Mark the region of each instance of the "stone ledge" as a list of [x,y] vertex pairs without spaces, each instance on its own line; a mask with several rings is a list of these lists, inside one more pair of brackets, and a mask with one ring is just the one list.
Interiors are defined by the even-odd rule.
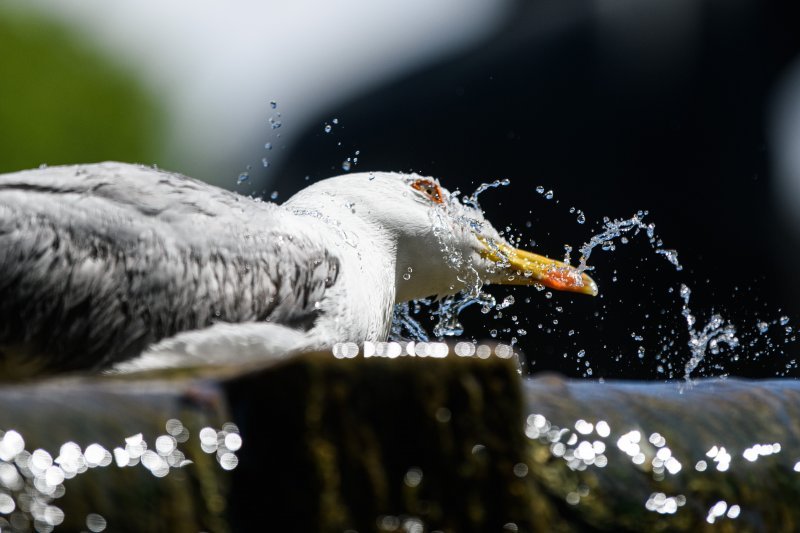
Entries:
[[[42,447],[55,459],[62,444],[73,440],[83,449],[96,442],[108,450],[125,446],[125,438],[140,432],[151,450],[167,419],[180,419],[193,438],[178,447],[193,464],[171,470],[160,479],[141,466],[120,468],[115,464],[90,470],[64,482],[65,495],[48,503],[64,511],[62,529],[81,530],[89,513],[98,513],[108,521],[108,531],[238,531],[260,529],[287,531],[395,530],[395,526],[419,520],[427,530],[495,531],[510,523],[525,531],[532,526],[529,484],[513,474],[514,466],[525,459],[526,447],[519,376],[513,359],[456,357],[441,359],[337,359],[328,354],[305,354],[276,364],[174,370],[137,375],[57,379],[0,388],[0,429],[19,431],[29,452]],[[203,427],[221,428],[228,422],[235,423],[245,443],[237,453],[238,467],[228,473],[202,450],[196,434]]]

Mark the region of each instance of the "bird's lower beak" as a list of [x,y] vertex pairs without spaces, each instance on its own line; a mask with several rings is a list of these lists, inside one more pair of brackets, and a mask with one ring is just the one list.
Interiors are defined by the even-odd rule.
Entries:
[[494,262],[500,267],[499,275],[492,282],[509,285],[534,285],[539,284],[555,290],[575,292],[596,296],[598,292],[597,285],[594,280],[574,267],[558,261],[520,249],[515,248],[505,243],[494,241],[490,242],[480,238],[485,248],[481,254],[486,258]]

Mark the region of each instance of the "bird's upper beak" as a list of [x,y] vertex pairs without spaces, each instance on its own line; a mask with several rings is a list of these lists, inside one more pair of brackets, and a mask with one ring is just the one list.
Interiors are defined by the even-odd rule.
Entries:
[[478,237],[485,248],[480,252],[482,256],[496,263],[500,269],[501,276],[493,280],[495,283],[511,285],[533,285],[538,284],[557,290],[575,292],[596,296],[598,292],[597,285],[594,280],[574,267],[558,261],[520,249],[515,248],[503,242],[491,241]]

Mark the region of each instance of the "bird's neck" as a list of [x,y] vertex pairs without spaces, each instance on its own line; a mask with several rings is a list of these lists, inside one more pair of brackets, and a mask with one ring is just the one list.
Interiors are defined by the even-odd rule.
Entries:
[[315,341],[321,346],[328,346],[336,342],[385,341],[390,329],[395,299],[395,243],[378,228],[347,210],[334,213],[326,213],[294,204],[290,209],[293,214],[307,219],[303,226],[329,245],[330,252],[340,259],[340,269],[336,283],[329,289],[324,300],[321,304],[323,312],[314,330]]

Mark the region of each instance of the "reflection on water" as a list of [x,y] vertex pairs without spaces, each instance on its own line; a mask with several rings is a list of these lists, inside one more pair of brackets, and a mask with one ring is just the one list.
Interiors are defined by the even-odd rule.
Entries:
[[[119,468],[143,467],[155,477],[165,477],[174,469],[184,468],[193,464],[178,447],[190,441],[190,432],[179,419],[170,419],[165,423],[166,434],[159,435],[150,446],[141,433],[125,438],[124,444],[113,448],[113,452],[98,443],[91,443],[83,451],[78,444],[70,441],[61,445],[57,455],[43,449],[27,450],[24,437],[15,430],[0,431],[0,530],[49,532],[64,521],[65,513],[55,502],[66,494],[66,481],[96,469],[115,466]],[[198,434],[201,449],[208,454],[214,454],[221,468],[232,471],[238,464],[237,451],[242,447],[242,439],[235,424],[226,422],[219,430],[209,427],[202,428]],[[99,513],[89,513],[85,519],[86,528],[93,532],[105,531],[107,525],[106,519]]]
[[455,344],[452,348],[445,342],[398,342],[392,341],[390,342],[367,342],[360,348],[356,343],[348,342],[335,344],[332,350],[333,355],[338,359],[353,359],[360,355],[365,358],[380,357],[392,359],[400,357],[437,358],[446,358],[452,354],[459,357],[476,357],[480,359],[487,359],[493,355],[502,359],[517,357],[512,346],[505,344],[489,345],[463,341]]
[[[538,497],[556,500],[552,508],[579,530],[582,523],[598,530],[651,530],[656,527],[692,531],[703,525],[726,523],[735,530],[773,530],[784,526],[791,531],[800,521],[794,521],[795,498],[800,497],[800,426],[786,422],[800,418],[800,385],[792,381],[750,382],[727,379],[697,380],[688,388],[682,380],[669,383],[591,383],[545,377],[522,380],[527,409],[523,430],[529,444],[526,460],[507,464],[512,475],[541,487]],[[383,358],[513,357],[513,347],[507,344],[491,346],[462,341],[448,349],[446,344],[433,342],[338,344],[333,352],[337,359]],[[420,468],[411,468],[404,478],[405,485],[416,486],[424,478]],[[458,415],[447,410],[436,412],[436,419],[444,423]],[[473,453],[482,453],[487,444],[474,444]],[[402,524],[397,516],[392,523]]]
[[[460,364],[475,371],[456,380],[456,399],[469,389],[475,394],[460,405],[429,379],[421,390],[428,424],[448,435],[493,421],[502,407],[499,397],[519,398],[517,385],[521,384],[525,401],[525,417],[520,417],[519,402],[501,426],[514,429],[497,440],[483,430],[462,441],[463,464],[501,469],[531,507],[555,500],[554,513],[573,514],[600,530],[614,530],[609,523],[628,530],[647,530],[656,523],[668,529],[696,530],[689,527],[707,524],[735,524],[746,530],[761,518],[765,504],[785,510],[800,496],[800,427],[785,422],[800,419],[800,387],[792,382],[757,385],[730,380],[700,381],[681,392],[682,381],[668,384],[629,384],[570,382],[549,378],[487,381],[481,389],[475,380],[484,364]],[[254,472],[259,478],[270,469],[253,472],[253,463],[237,465],[243,436],[227,417],[188,425],[175,417],[142,434],[120,433],[118,439],[95,438],[36,449],[25,442],[34,438],[31,430],[9,429],[0,435],[0,529],[48,531],[75,523],[76,515],[89,531],[117,530],[119,516],[93,506],[79,511],[58,500],[68,492],[70,500],[80,493],[79,482],[70,486],[71,479],[84,476],[101,491],[108,487],[94,470],[137,472],[120,493],[132,493],[144,486],[140,480],[175,475],[157,484],[200,474],[200,465],[216,461],[215,471],[237,468],[237,475]],[[402,366],[379,361],[375,368],[453,369],[460,358],[501,359],[504,363],[485,366],[505,370],[494,377],[513,375],[508,366],[516,357],[510,344],[488,345],[463,341],[450,346],[436,342],[337,344],[332,354],[339,361],[321,360],[337,369],[333,380],[318,380],[319,406],[338,401],[349,410],[353,398],[365,398],[361,385],[342,395],[342,367],[358,369],[372,358],[407,359]],[[435,464],[415,460],[400,465],[390,484],[404,493],[420,494],[440,482]],[[429,517],[422,506],[411,514],[387,514],[395,509],[378,508],[369,519],[385,530],[425,531]],[[333,447],[354,428],[366,428],[371,416],[351,419],[352,426],[339,427],[341,411],[333,409],[315,429]],[[529,530],[525,522],[508,519],[505,530]],[[411,365],[409,360],[436,358],[440,365]],[[253,501],[260,505],[261,484],[241,488],[237,496],[258,486]],[[378,438],[395,434],[391,415]],[[171,492],[157,502],[169,506],[181,495]],[[541,487],[535,498],[526,498],[525,486]],[[391,463],[393,455],[375,455],[373,460]],[[326,453],[316,458],[324,467],[333,455]],[[376,401],[378,418],[385,416],[384,404]],[[334,479],[331,491],[348,490]],[[411,400],[398,393],[398,408]],[[251,451],[258,438],[246,435]],[[270,433],[280,434],[279,426],[267,425]],[[276,440],[305,437],[287,433]],[[260,446],[248,460],[266,452]],[[309,427],[300,422],[301,436]],[[241,428],[254,429],[243,419]],[[485,393],[495,394],[482,404]],[[475,409],[464,416],[467,404]],[[288,462],[293,477],[295,462]],[[322,391],[329,385],[338,392]],[[427,423],[414,417],[411,423]]]
[[[796,522],[776,523],[796,514],[794,501],[800,491],[800,436],[795,426],[784,423],[797,415],[800,387],[794,382],[743,382],[732,380],[703,380],[683,391],[680,383],[599,384],[527,379],[524,384],[530,411],[524,429],[532,445],[530,456],[539,480],[560,480],[547,486],[589,523],[596,520],[598,526],[642,519],[636,529],[648,530],[649,525],[682,530],[704,523],[744,520],[735,530],[774,530],[775,526],[795,530]],[[627,505],[632,507],[614,519],[607,516]],[[671,515],[676,522],[667,521],[654,515]]]
[[[795,500],[800,494],[800,428],[786,421],[800,419],[800,385],[792,381],[751,382],[728,379],[695,380],[690,388],[682,381],[667,383],[600,383],[568,381],[546,377],[522,380],[528,410],[523,427],[529,446],[526,460],[507,465],[514,476],[542,487],[545,497],[558,500],[553,507],[573,525],[585,524],[599,530],[651,530],[656,527],[693,531],[704,525],[728,523],[729,530],[793,530],[800,522],[795,519]],[[513,357],[513,347],[507,344],[491,346],[462,341],[449,348],[443,343],[430,342],[338,344],[333,353],[338,359],[421,357]],[[403,482],[416,485],[424,477],[420,469],[410,469]],[[454,413],[436,413],[437,420],[447,421]],[[480,453],[485,444],[476,445],[472,453]]]
[[[668,476],[678,475],[683,470],[683,463],[675,456],[662,435],[656,432],[644,436],[639,429],[624,430],[614,433],[606,420],[599,420],[595,425],[580,418],[570,427],[559,427],[540,414],[530,414],[527,419],[525,433],[531,439],[547,445],[552,457],[562,460],[570,470],[581,471],[590,468],[605,468],[610,462],[606,450],[616,439],[615,446],[622,454],[613,459],[623,462],[627,459],[636,470],[651,475],[653,480],[662,481]],[[669,495],[663,492],[652,492],[643,503],[645,510],[661,514],[674,514],[687,504],[686,494]],[[707,522],[711,524],[723,517],[734,519],[740,515],[741,506],[723,501],[718,501],[708,511]],[[724,447],[714,445],[705,455],[713,461],[717,471],[723,472],[729,470],[733,458]],[[759,455],[771,455],[779,452],[781,448],[779,443],[768,445],[757,444],[741,452],[742,458],[750,462],[755,462]],[[571,505],[580,505],[582,497],[588,496],[591,490],[582,484],[564,495],[564,501]],[[700,459],[695,466],[695,471],[704,472],[708,467],[706,461]]]

